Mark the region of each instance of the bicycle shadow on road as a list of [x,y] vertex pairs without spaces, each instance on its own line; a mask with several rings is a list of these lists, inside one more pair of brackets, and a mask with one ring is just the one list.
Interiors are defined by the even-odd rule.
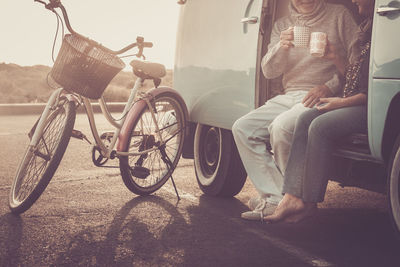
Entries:
[[0,217],[0,234],[1,232],[0,241],[0,266],[18,266],[20,255],[20,250],[22,235],[23,226],[22,219],[18,216],[13,215],[11,212]]
[[[110,225],[106,225],[105,234],[100,234],[102,226],[91,227],[80,232],[72,237],[71,241],[65,247],[65,251],[58,254],[54,263],[55,266],[65,265],[84,266],[208,266],[215,266],[212,261],[221,256],[218,252],[223,244],[223,236],[232,236],[241,229],[227,227],[230,223],[227,216],[209,218],[208,207],[215,206],[219,209],[223,209],[231,213],[237,213],[237,209],[245,209],[245,205],[235,198],[217,198],[201,197],[199,206],[183,200],[175,204],[174,200],[169,200],[153,195],[145,197],[137,197],[127,202],[115,215]],[[243,254],[243,261],[248,257]],[[228,231],[220,231],[221,227]],[[215,224],[214,220],[222,222]],[[264,242],[260,238],[259,242]]]
[[[98,235],[98,229],[92,228],[82,231],[73,237],[69,243],[66,251],[58,255],[54,265],[95,266],[130,266],[153,265],[157,266],[167,264],[175,267],[179,262],[180,257],[176,257],[176,253],[183,253],[184,248],[180,246],[179,239],[184,235],[187,224],[185,220],[174,205],[160,197],[152,195],[144,197],[136,197],[125,204],[117,213],[114,217],[105,235]],[[149,207],[154,212],[149,212]]]

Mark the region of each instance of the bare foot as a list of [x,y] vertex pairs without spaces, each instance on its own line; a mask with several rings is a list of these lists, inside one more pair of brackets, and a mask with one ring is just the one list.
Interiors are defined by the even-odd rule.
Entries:
[[316,203],[306,203],[304,209],[298,212],[291,215],[290,215],[284,219],[284,222],[289,223],[297,223],[305,219],[313,216],[317,213],[318,209]]
[[292,214],[300,213],[305,207],[304,203],[301,199],[289,194],[285,194],[285,195],[278,205],[278,206],[272,215],[271,215],[264,217],[264,220],[268,222],[273,223],[281,221],[289,216],[294,215]]

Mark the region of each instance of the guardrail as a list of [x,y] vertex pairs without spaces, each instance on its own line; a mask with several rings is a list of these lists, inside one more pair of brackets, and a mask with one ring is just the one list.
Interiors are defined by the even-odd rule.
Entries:
[[[21,103],[19,104],[0,104],[0,116],[15,115],[24,115],[37,114],[41,114],[45,107],[46,103]],[[122,112],[125,103],[121,102],[111,102],[106,104],[110,112]],[[92,105],[95,113],[102,112],[98,103],[93,103]],[[84,107],[80,106],[77,111],[79,113],[84,113]]]

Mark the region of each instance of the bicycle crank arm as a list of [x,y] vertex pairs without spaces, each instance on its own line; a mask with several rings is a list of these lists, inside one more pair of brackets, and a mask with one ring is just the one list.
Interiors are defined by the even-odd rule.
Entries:
[[90,145],[91,143],[86,136],[87,135],[84,135],[81,131],[73,129],[71,135],[71,137],[82,140],[86,140]]

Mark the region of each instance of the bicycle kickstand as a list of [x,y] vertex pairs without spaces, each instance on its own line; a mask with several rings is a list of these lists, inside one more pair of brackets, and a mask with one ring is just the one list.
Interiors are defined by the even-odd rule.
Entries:
[[[168,170],[169,171],[174,168],[171,161],[167,154],[166,155],[165,148],[165,144],[161,146],[160,145],[159,149],[161,153],[162,157],[162,159],[167,166]],[[178,199],[178,202],[181,199],[178,192],[171,172],[170,178],[172,182],[174,189]]]

